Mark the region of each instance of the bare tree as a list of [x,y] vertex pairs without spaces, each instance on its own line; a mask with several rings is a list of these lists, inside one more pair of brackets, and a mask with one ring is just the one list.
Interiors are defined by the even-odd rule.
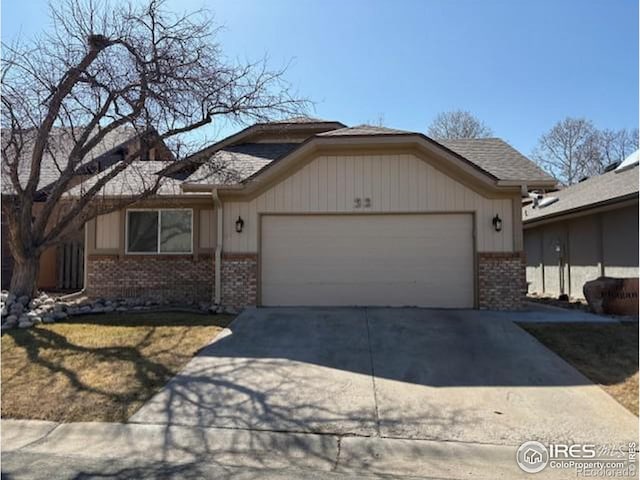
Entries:
[[639,134],[638,129],[631,130],[627,129],[616,130],[605,129],[600,131],[598,135],[601,153],[601,164],[596,166],[594,173],[601,173],[607,165],[624,160],[629,155],[638,149],[638,136]]
[[476,138],[485,138],[490,137],[493,133],[489,127],[468,111],[456,110],[458,111],[443,112],[438,114],[428,128],[427,133],[430,137],[437,139],[453,139]]
[[[265,121],[281,115],[296,115],[303,111],[307,103],[293,97],[283,79],[283,70],[270,71],[264,61],[255,63],[236,63],[225,59],[216,40],[217,30],[206,11],[178,15],[166,11],[162,0],[112,5],[102,0],[62,0],[50,4],[52,29],[27,44],[3,45],[2,72],[2,136],[3,212],[8,223],[9,244],[15,263],[10,289],[14,294],[30,296],[34,293],[40,256],[45,249],[60,242],[69,231],[78,228],[96,215],[116,210],[154,194],[162,185],[162,178],[150,171],[148,162],[139,162],[145,152],[141,142],[117,163],[84,185],[75,185],[87,162],[114,133],[123,128],[140,135],[153,131],[156,144],[165,143],[177,148],[185,135],[222,117],[238,122]],[[133,191],[106,199],[103,193],[114,179],[132,176]],[[43,192],[43,162],[53,162],[59,173]]]
[[566,118],[559,122],[548,132],[541,136],[532,155],[533,159],[562,182],[568,185],[578,182],[583,176],[591,174],[594,166],[602,163],[598,132],[591,121],[580,118]]

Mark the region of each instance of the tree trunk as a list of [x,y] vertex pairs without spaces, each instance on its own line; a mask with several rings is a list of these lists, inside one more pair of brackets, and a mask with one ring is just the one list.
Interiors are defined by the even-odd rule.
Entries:
[[14,263],[10,287],[9,291],[18,297],[26,295],[31,298],[35,295],[40,262],[40,254],[35,255],[28,258],[17,260]]

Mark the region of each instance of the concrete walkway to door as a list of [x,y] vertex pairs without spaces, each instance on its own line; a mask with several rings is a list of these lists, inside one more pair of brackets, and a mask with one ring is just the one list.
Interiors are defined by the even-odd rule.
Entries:
[[637,439],[637,418],[557,356],[536,341],[503,314],[464,310],[395,309],[375,308],[266,308],[247,310],[233,322],[228,331],[201,352],[167,386],[131,417],[130,422],[286,432],[301,432],[517,445],[524,441],[609,443]]

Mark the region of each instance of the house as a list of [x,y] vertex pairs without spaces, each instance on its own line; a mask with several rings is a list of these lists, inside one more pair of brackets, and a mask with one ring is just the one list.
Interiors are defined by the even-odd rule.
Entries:
[[606,172],[555,192],[547,193],[542,200],[523,206],[524,239],[527,264],[526,274],[530,293],[551,296],[567,295],[576,299],[584,298],[583,287],[586,282],[602,276],[617,277],[638,277],[638,151],[618,166],[614,165]]
[[[165,181],[155,196],[126,209],[98,217],[86,224],[86,288],[88,295],[109,297],[148,296],[177,301],[206,301],[235,306],[258,305],[370,305],[506,309],[519,308],[524,288],[524,265],[521,214],[521,192],[534,188],[551,188],[557,182],[501,139],[435,141],[419,133],[369,126],[348,127],[339,122],[303,117],[253,125],[159,172]],[[135,183],[131,178],[123,178],[107,185],[102,197],[118,196],[123,182]]]
[[543,461],[543,458],[542,453],[532,448],[531,448],[525,452],[524,457],[525,461],[531,465],[539,463]]
[[[130,150],[137,150],[142,142],[146,142],[150,147],[145,150],[145,159],[167,162],[174,158],[164,143],[157,141],[157,133],[152,130],[139,135],[130,128],[122,127],[109,132],[89,153],[82,164],[76,170],[76,175],[69,186],[70,190],[121,161]],[[82,229],[76,232],[68,232],[63,243],[45,250],[41,256],[37,287],[43,290],[77,290],[83,287],[84,270],[84,233]],[[38,211],[61,172],[75,143],[71,130],[63,128],[54,128],[50,135],[48,148],[42,159],[40,177],[34,202],[34,211]],[[7,219],[4,211],[2,217],[2,289],[9,288],[13,269],[13,260],[9,248]],[[3,157],[2,164],[2,195],[4,200],[13,193],[8,166]],[[30,172],[27,161],[21,161],[19,165],[19,178],[23,185],[27,182]],[[25,132],[26,143],[24,151],[24,158],[28,158],[32,147],[29,132]],[[59,215],[62,211],[58,207],[51,217]]]

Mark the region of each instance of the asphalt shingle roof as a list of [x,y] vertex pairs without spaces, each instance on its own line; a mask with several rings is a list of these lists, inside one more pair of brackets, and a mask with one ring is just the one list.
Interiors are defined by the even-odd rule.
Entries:
[[300,116],[296,117],[293,117],[285,119],[272,121],[266,124],[295,124],[318,123],[333,123],[333,121],[326,120],[308,116]]
[[300,145],[296,143],[247,143],[227,147],[217,151],[212,156],[184,180],[189,183],[226,185],[237,183],[254,174],[273,161],[283,157]]
[[[192,163],[191,167],[198,169],[186,179],[189,183],[212,184],[227,184],[236,183],[254,175],[273,161],[284,157],[294,150],[298,144],[247,143],[223,148],[217,151],[199,167]],[[481,170],[500,180],[533,182],[537,181],[554,182],[554,179],[535,164],[504,141],[498,138],[477,139],[438,140],[437,143],[459,155]],[[316,134],[317,137],[323,137],[393,135],[421,135],[415,132],[370,125],[358,125],[360,126],[340,128]]]
[[479,139],[469,139],[435,140],[440,144],[460,155],[500,180],[514,181],[518,180],[527,181],[553,181],[554,179],[534,163],[500,138],[481,138]]
[[[463,157],[484,171],[500,180],[523,181],[553,181],[554,179],[534,163],[504,141],[498,138],[482,138],[476,139],[435,140],[436,142]],[[398,134],[403,135],[416,133],[407,131],[377,126],[362,125],[354,127],[349,127],[322,133],[318,135],[322,137],[359,135],[389,135]]]
[[[56,128],[53,129],[49,138],[49,148],[43,156],[40,169],[40,176],[37,190],[43,189],[57,180],[68,162],[68,156],[74,145],[74,141],[69,130]],[[81,164],[86,165],[133,138],[136,133],[130,128],[119,128],[106,135],[104,139],[89,152]],[[18,168],[18,174],[21,185],[26,186],[30,173],[30,159],[33,147],[33,140],[28,137],[35,135],[35,131],[31,133],[25,133],[26,141]],[[13,192],[13,187],[9,177],[9,172],[6,159],[2,157],[2,193],[9,194]],[[111,160],[116,161],[122,157],[114,156]],[[108,166],[109,159],[105,158],[105,163],[104,167]]]
[[360,125],[358,126],[341,128],[318,134],[318,136],[324,136],[322,137],[333,136],[367,135],[378,135],[401,134],[411,134],[412,132],[384,127],[367,125]]
[[[115,197],[122,196],[137,196],[154,187],[159,178],[158,173],[168,164],[164,161],[145,161],[133,161],[126,169],[116,175],[113,179],[109,180],[96,196],[96,200],[101,196]],[[118,165],[114,165],[83,181],[65,193],[65,197],[75,197],[80,196],[95,184],[99,179],[113,171]],[[182,195],[181,187],[182,181],[171,177],[161,177],[157,195]]]
[[528,222],[561,214],[578,209],[587,208],[605,202],[624,198],[634,194],[637,196],[639,189],[638,166],[618,172],[612,171],[593,177],[558,191],[547,193],[545,197],[557,197],[558,201],[542,208],[536,207],[530,204],[523,207],[523,222]]

